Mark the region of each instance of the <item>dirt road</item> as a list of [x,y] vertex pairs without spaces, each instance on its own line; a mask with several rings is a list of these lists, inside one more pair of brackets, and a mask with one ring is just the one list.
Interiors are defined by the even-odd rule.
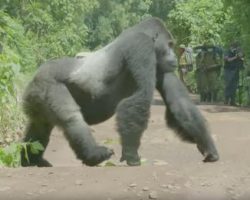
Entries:
[[83,166],[76,159],[62,135],[60,131],[55,129],[51,137],[51,141],[46,152],[45,157],[55,166],[51,168],[34,168],[0,169],[0,200],[41,200],[45,199],[50,200],[90,200],[94,199],[107,200],[145,200],[149,199],[172,200],[176,199],[185,200],[207,199],[236,200],[250,200],[250,112],[243,109],[229,107],[209,105],[199,105],[199,107],[209,122],[210,128],[219,150],[221,158],[219,162],[213,163],[202,163],[202,157],[194,145],[183,143],[177,138],[172,131],[165,126],[164,117],[164,108],[158,96],[156,95],[148,128],[143,137],[140,152],[143,162],[142,166],[138,167],[128,167],[123,163],[119,163],[120,153],[120,148],[118,135],[115,130],[115,123],[114,118],[98,126],[93,126],[93,133],[99,143],[102,143],[113,148],[115,153],[110,162],[98,167],[89,167]]

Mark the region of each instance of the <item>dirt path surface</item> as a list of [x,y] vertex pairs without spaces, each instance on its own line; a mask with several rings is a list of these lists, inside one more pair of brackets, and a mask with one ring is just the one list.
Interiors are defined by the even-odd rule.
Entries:
[[[250,199],[250,112],[243,109],[229,107],[210,105],[200,105],[198,106],[207,119],[221,157],[220,161],[215,163],[202,163],[202,157],[194,145],[183,143],[177,138],[172,131],[165,126],[164,117],[164,107],[158,95],[156,95],[148,128],[143,137],[140,152],[143,159],[143,164],[139,167],[128,167],[123,163],[119,163],[120,153],[121,149],[119,143],[118,135],[115,130],[115,123],[114,118],[98,126],[93,126],[93,133],[99,143],[104,144],[113,148],[115,152],[109,163],[103,164],[99,167],[90,167],[82,166],[80,162],[76,159],[64,138],[59,130],[55,129],[51,137],[51,141],[44,156],[55,166],[50,168],[36,168],[0,169],[0,200],[55,200],[90,200],[94,199],[107,200],[145,200],[149,199],[172,200],[220,199],[225,200]],[[105,166],[112,164],[116,166]]]

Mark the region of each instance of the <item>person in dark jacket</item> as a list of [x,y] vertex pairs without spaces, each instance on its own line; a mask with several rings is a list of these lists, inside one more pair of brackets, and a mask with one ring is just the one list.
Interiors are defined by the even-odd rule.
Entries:
[[224,103],[227,105],[237,106],[236,105],[236,100],[235,102],[237,88],[239,83],[239,73],[242,68],[243,70],[243,54],[237,42],[233,42],[235,43],[232,43],[229,49],[225,54],[224,60],[225,60],[224,68],[225,86],[225,99]]

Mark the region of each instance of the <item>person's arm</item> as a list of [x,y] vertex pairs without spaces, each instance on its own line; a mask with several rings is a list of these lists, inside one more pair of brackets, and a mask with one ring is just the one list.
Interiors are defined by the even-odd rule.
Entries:
[[226,55],[224,59],[229,62],[230,62],[238,58],[238,56],[236,55],[232,57],[227,56]]

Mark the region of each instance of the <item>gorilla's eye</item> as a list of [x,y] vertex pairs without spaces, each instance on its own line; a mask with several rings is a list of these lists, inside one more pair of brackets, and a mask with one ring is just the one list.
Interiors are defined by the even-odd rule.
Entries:
[[174,44],[175,45],[173,41],[169,41],[168,44],[168,45],[170,48],[174,48]]
[[161,52],[161,56],[164,56],[169,52],[165,49],[163,49]]

